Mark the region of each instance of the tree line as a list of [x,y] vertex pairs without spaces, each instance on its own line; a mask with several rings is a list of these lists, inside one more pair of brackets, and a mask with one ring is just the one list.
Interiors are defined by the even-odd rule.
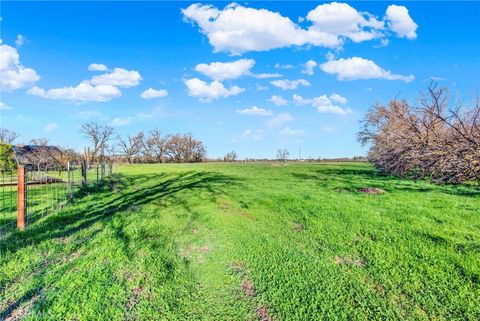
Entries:
[[442,183],[461,183],[467,181],[476,181],[480,183],[480,110],[478,96],[468,105],[452,98],[447,89],[439,87],[433,82],[426,92],[421,94],[416,104],[409,103],[405,100],[394,99],[387,105],[378,104],[368,112],[363,120],[363,127],[358,136],[359,141],[365,145],[370,145],[368,158],[382,174],[410,177],[416,179],[425,178]]

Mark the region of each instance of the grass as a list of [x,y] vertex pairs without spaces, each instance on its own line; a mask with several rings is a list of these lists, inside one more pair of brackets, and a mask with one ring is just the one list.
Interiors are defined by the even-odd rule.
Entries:
[[[74,203],[34,223],[25,232],[9,235],[0,258],[0,319],[22,317],[26,320],[377,320],[480,320],[480,191],[473,186],[443,186],[379,176],[366,164],[240,164],[135,165],[122,167],[115,178],[76,195]],[[357,192],[364,187],[381,188],[384,193],[374,195]]]

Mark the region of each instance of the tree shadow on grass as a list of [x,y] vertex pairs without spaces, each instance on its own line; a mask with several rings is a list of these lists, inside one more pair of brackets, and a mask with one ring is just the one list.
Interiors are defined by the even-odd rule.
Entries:
[[[56,239],[65,240],[81,231],[88,231],[72,241],[69,247],[68,253],[62,252],[53,258],[45,258],[43,262],[34,267],[37,280],[34,287],[29,289],[17,299],[7,302],[0,302],[0,319],[10,317],[14,314],[41,289],[47,286],[45,278],[46,272],[53,263],[61,268],[58,273],[65,273],[72,268],[77,260],[85,250],[84,245],[99,233],[107,226],[112,230],[115,238],[121,242],[123,251],[126,257],[134,257],[134,253],[130,253],[131,241],[121,226],[113,226],[116,224],[108,224],[114,217],[127,218],[123,215],[119,216],[114,214],[147,204],[153,203],[159,206],[158,201],[165,200],[167,205],[172,203],[182,206],[188,210],[189,198],[201,193],[202,197],[209,197],[213,199],[225,194],[227,186],[242,184],[240,179],[212,172],[186,172],[179,174],[160,174],[129,176],[123,175],[117,175],[99,184],[80,191],[75,194],[73,203],[58,213],[50,215],[30,226],[23,232],[15,232],[2,241],[4,248],[1,253],[10,257],[14,256],[16,252],[25,247]],[[152,245],[163,246],[168,242],[168,237],[159,232],[154,236],[159,239],[149,240]],[[175,259],[165,259],[165,269],[173,279],[175,271]],[[97,222],[101,222],[102,226],[92,229],[88,229]],[[0,284],[0,290],[4,290],[7,284]]]
[[328,188],[331,184],[331,180],[352,187],[348,188],[354,193],[358,188],[371,187],[364,184],[376,184],[388,191],[427,192],[439,192],[452,195],[468,197],[480,197],[480,187],[469,184],[461,184],[457,185],[447,184],[443,185],[437,184],[423,180],[415,180],[387,175],[383,175],[373,168],[365,168],[363,167],[355,168],[330,167],[317,170],[310,173],[295,172],[291,175],[298,180],[314,180],[319,182],[322,187]]
[[[118,174],[104,182],[80,191],[75,194],[73,204],[65,208],[57,214],[53,214],[30,226],[24,232],[14,232],[1,242],[4,246],[2,253],[13,253],[26,246],[61,237],[65,238],[79,231],[87,228],[99,221],[110,220],[115,213],[127,210],[133,206],[138,206],[167,199],[188,208],[188,201],[183,197],[177,197],[183,192],[206,192],[213,200],[217,196],[225,193],[223,188],[235,184],[240,184],[240,179],[213,172],[186,172],[177,175],[160,174],[129,176]],[[92,195],[95,199],[86,201],[87,197]]]

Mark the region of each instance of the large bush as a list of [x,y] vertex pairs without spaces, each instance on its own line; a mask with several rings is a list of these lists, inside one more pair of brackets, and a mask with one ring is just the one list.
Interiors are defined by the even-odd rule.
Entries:
[[452,101],[446,89],[431,85],[426,94],[422,94],[416,105],[411,104],[404,100],[393,100],[387,105],[377,105],[367,113],[363,121],[363,127],[358,136],[360,141],[371,146],[368,155],[369,160],[384,174],[422,178],[426,177],[438,182],[449,183],[460,183],[466,181],[475,181],[480,182],[480,115],[479,100],[475,99],[472,105],[468,106],[457,101]]

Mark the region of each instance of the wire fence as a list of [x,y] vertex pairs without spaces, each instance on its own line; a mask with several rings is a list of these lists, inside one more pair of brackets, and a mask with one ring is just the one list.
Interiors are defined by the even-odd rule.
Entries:
[[90,164],[83,162],[70,162],[65,165],[52,167],[18,166],[17,171],[9,172],[1,172],[0,184],[0,255],[6,237],[17,229],[22,230],[32,223],[40,218],[57,211],[72,201],[75,194],[81,189],[98,182],[113,174],[113,162],[101,162]]

